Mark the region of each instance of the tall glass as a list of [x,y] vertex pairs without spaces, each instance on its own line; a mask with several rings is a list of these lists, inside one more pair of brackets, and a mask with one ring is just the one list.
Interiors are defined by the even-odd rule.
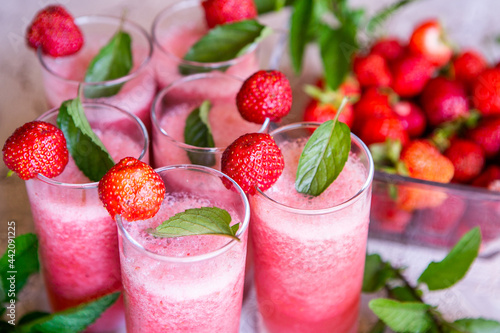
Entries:
[[[188,76],[177,81],[165,88],[157,95],[151,111],[154,161],[156,167],[177,164],[198,164],[220,169],[220,158],[225,148],[241,135],[252,132],[263,132],[267,130],[268,120],[263,124],[257,124],[244,120],[237,109],[236,102],[236,96],[243,82],[241,79],[226,74],[214,72]],[[215,148],[204,148],[185,143],[184,133],[188,116],[193,110],[199,107],[203,101],[210,101],[211,107],[208,119],[215,144]],[[197,89],[204,87],[208,89]]]
[[[51,179],[39,174],[35,179],[25,181],[36,231],[39,241],[39,251],[46,289],[53,311],[59,311],[95,299],[108,293],[122,290],[118,248],[118,237],[115,223],[98,198],[98,182],[90,182],[76,166],[71,158],[62,174]],[[145,127],[137,117],[123,110],[107,105],[85,103],[84,109],[91,126],[107,148],[115,162],[126,156],[133,156],[148,163],[148,137]],[[111,308],[107,310],[88,332],[108,332],[124,325],[123,301],[119,299]],[[58,114],[58,109],[52,109],[37,119],[55,124]],[[85,154],[87,148],[83,145],[78,153]]]
[[[75,22],[83,33],[84,43],[82,49],[73,55],[55,58],[45,55],[38,49],[38,58],[43,70],[42,76],[48,102],[51,107],[57,107],[64,101],[77,96],[79,84],[86,94],[81,95],[87,102],[101,102],[116,106],[132,113],[139,117],[149,130],[150,126],[149,111],[156,92],[156,85],[151,60],[153,48],[151,39],[147,31],[133,22],[116,17],[95,15],[75,18]],[[109,42],[112,37],[120,27],[131,36],[132,45],[133,67],[129,74],[113,80],[91,83],[84,80],[86,71],[93,57],[97,55],[100,49]],[[119,93],[113,96],[97,98],[88,92],[93,89],[111,89],[121,86]]]
[[310,123],[296,123],[276,129],[271,134],[281,149],[285,158],[285,170],[277,182],[266,193],[259,192],[249,198],[252,216],[251,227],[251,238],[254,254],[255,284],[262,332],[326,332],[356,332],[365,256],[369,217],[372,177],[373,179],[373,162],[368,149],[355,135],[351,135],[352,142],[350,155],[344,169],[334,183],[318,197],[311,197],[298,193],[294,186],[298,160],[306,141],[318,124]]
[[186,53],[192,45],[208,32],[208,28],[205,21],[204,12],[201,4],[202,0],[189,0],[177,2],[167,7],[157,15],[153,23],[152,30],[152,36],[155,48],[154,61],[156,76],[160,88],[164,88],[173,82],[179,79],[186,74],[192,74],[196,72],[225,71],[229,74],[244,78],[248,77],[259,69],[259,63],[256,51],[257,47],[251,48],[242,56],[226,61],[212,63],[188,61],[183,59]]
[[[249,222],[249,206],[246,196],[236,183],[220,172],[207,167],[191,165],[176,165],[157,169],[165,184],[167,193],[160,210],[155,217],[147,220],[130,222],[124,220],[118,215],[117,220],[120,237],[119,245],[125,298],[127,329],[128,333],[183,332],[197,333],[202,332],[238,332],[242,300],[247,238],[247,229]],[[227,210],[231,216],[233,223],[240,223],[237,235],[240,241],[231,238],[211,235],[189,236],[173,238],[157,238],[148,234],[145,229],[154,228],[173,215],[187,209],[214,206]],[[222,184],[221,177],[231,181],[235,187],[229,190]]]

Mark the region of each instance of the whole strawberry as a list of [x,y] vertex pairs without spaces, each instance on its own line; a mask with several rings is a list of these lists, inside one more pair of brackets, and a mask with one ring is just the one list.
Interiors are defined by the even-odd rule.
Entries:
[[492,158],[500,153],[500,117],[485,117],[479,122],[478,126],[471,130],[467,132],[466,136],[473,141],[481,146],[484,151],[487,158]]
[[206,0],[201,3],[204,9],[206,21],[209,28],[213,28],[217,25],[254,18],[257,16],[257,9],[253,0]]
[[394,116],[392,105],[393,100],[398,97],[389,89],[373,87],[370,87],[362,94],[357,102],[353,105],[354,117],[353,131],[357,133],[367,120],[371,119],[373,117],[387,117]]
[[398,39],[392,38],[383,38],[376,41],[372,46],[370,50],[370,54],[377,54],[381,56],[389,63],[394,61],[403,55],[405,51],[404,47],[401,44]]
[[414,53],[421,54],[434,65],[438,67],[445,65],[452,57],[453,51],[450,45],[446,41],[444,31],[440,23],[435,18],[422,23],[413,30],[408,47]]
[[481,172],[485,163],[485,156],[483,150],[479,145],[472,141],[463,139],[452,139],[449,147],[443,154],[450,159],[454,166],[455,172],[452,181],[462,183],[467,183],[478,176]]
[[31,23],[27,30],[27,39],[28,45],[34,49],[41,48],[42,52],[53,57],[65,56],[73,54],[79,51],[83,44],[83,36],[80,30],[74,21],[73,17],[60,5],[53,5],[47,7],[39,12],[37,14]]
[[151,218],[157,213],[160,208],[165,195],[165,186],[160,176],[147,164],[131,157],[126,157],[121,160],[106,173],[100,181],[98,185],[99,198],[102,202],[109,213],[113,218],[118,214],[128,221],[141,220]]
[[499,180],[500,180],[500,166],[493,165],[489,165],[491,166],[486,167],[484,171],[476,178],[474,180],[472,183],[473,186],[488,188],[489,188],[491,184]]
[[26,180],[33,178],[39,173],[49,178],[53,178],[61,174],[68,162],[69,157],[65,139],[62,131],[52,124],[40,121],[34,121],[25,124],[15,130],[13,134],[6,141],[2,149],[4,162],[9,169],[17,173],[21,179]]
[[431,77],[435,68],[428,60],[421,55],[417,54],[406,54],[393,63],[391,68],[393,76],[392,86],[393,90],[401,97],[412,97],[418,95],[422,90],[427,82]]
[[361,86],[363,87],[376,86],[374,87],[385,86],[389,86],[392,81],[392,76],[387,63],[385,59],[381,55],[375,54],[369,54],[365,56],[358,56],[354,59],[353,66],[353,70]]
[[481,54],[473,50],[468,50],[460,53],[453,59],[451,68],[454,76],[456,80],[462,82],[470,90],[474,81],[476,77],[488,67],[487,62]]
[[500,69],[492,68],[484,71],[476,77],[472,85],[472,99],[474,107],[478,109],[483,115],[500,115]]
[[267,70],[261,70],[248,77],[242,85],[236,97],[236,101],[237,107],[242,117],[247,121],[262,124],[268,118],[272,121],[278,121],[289,113],[292,105],[292,92],[290,84],[285,75],[279,71],[275,70],[265,71]]
[[[221,158],[221,171],[234,180],[242,188],[244,192],[251,195],[255,194],[257,187],[262,191],[266,190],[276,182],[282,173],[284,168],[284,159],[280,149],[276,144],[274,140],[269,134],[261,133],[250,133],[242,136],[237,139],[229,146],[225,150]],[[224,184],[230,189],[231,184],[228,180],[223,180]]]
[[408,143],[409,137],[400,119],[393,115],[388,117],[372,117],[363,123],[359,131],[359,136],[366,145],[370,145],[374,143],[383,143],[388,139],[397,140],[404,146]]
[[393,110],[394,112],[400,120],[403,126],[411,138],[416,138],[421,136],[424,132],[426,128],[427,124],[427,120],[424,113],[416,104],[409,101],[401,100],[393,105]]

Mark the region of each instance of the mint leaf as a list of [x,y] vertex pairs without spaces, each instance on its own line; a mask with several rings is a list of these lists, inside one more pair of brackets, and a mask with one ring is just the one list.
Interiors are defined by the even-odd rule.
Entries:
[[[187,118],[184,133],[184,140],[186,144],[198,147],[210,148],[215,147],[215,145],[210,126],[208,117],[211,107],[210,101],[205,100],[200,106],[191,112]],[[188,150],[187,153],[191,163],[206,166],[213,166],[216,162],[215,155],[207,152],[193,152]]]
[[57,121],[58,126],[63,132],[67,142],[67,147],[77,166],[90,180],[95,182],[100,180],[105,173],[114,165],[114,162],[101,141],[92,130],[85,115],[82,103],[79,98],[64,101],[59,110]]
[[24,320],[23,324],[19,326],[17,332],[24,333],[29,333],[33,332],[42,333],[54,333],[59,332],[72,333],[81,332],[101,316],[100,315],[116,301],[120,295],[118,291],[117,293],[108,294],[94,301],[60,312],[52,314],[34,316],[31,321]]
[[394,271],[389,263],[384,262],[378,254],[372,254],[366,256],[365,266],[363,280],[363,284],[362,291],[368,293],[379,291],[381,289],[386,285],[387,281],[395,277]]
[[[203,63],[213,63],[222,62],[234,59],[245,54],[249,49],[271,33],[271,29],[259,23],[255,20],[245,20],[216,26],[191,47],[189,51],[184,55],[184,60]],[[179,72],[184,75],[211,71],[214,68],[205,68],[189,65],[179,65]]]
[[300,158],[296,178],[295,187],[298,192],[316,196],[320,195],[338,176],[342,170],[347,160],[351,146],[350,131],[349,127],[344,123],[337,121],[338,117],[346,103],[346,99],[344,99],[338,111],[335,119],[323,123],[316,129],[306,144]]
[[[117,79],[128,75],[133,66],[133,59],[131,45],[131,36],[120,29],[111,39],[99,52],[90,63],[85,76],[85,82],[99,82]],[[84,88],[84,96],[87,98],[96,98],[113,96],[119,92],[124,83],[111,85],[86,85]]]
[[417,292],[418,296],[421,296],[421,292],[419,289],[413,290],[408,286],[402,285],[404,286],[398,286],[390,289],[390,296],[400,301],[406,301],[404,302],[412,301],[410,302],[417,301],[421,301],[413,294]]
[[215,235],[226,236],[234,239],[239,240],[235,235],[239,227],[230,226],[231,216],[226,210],[215,207],[204,207],[198,208],[188,209],[171,217],[156,228],[146,230],[153,236],[170,238],[171,237],[176,237],[194,235]]
[[453,323],[455,327],[462,329],[467,332],[472,333],[500,333],[500,323],[496,321],[479,318],[475,319],[468,318],[466,319],[462,319],[458,320]]
[[[6,302],[10,302],[11,299],[15,299],[31,275],[39,271],[38,250],[38,240],[35,234],[29,233],[12,238],[8,238],[7,250],[0,259],[0,266],[1,288],[3,292],[2,303]],[[14,288],[11,288],[11,282],[14,282]]]
[[307,37],[308,31],[313,15],[313,8],[314,2],[309,0],[298,0],[294,3],[290,21],[289,45],[290,51],[289,49],[293,69],[296,74],[300,74],[302,67],[303,57],[307,43]]
[[33,311],[35,312],[30,312],[26,314],[19,320],[18,325],[27,324],[28,324],[31,322],[50,315],[50,313],[37,311]]
[[441,262],[431,262],[418,279],[418,282],[427,284],[429,290],[438,290],[450,287],[463,278],[471,265],[477,256],[481,242],[481,236],[479,228],[476,227],[463,236],[447,255]]
[[425,332],[433,326],[433,321],[428,312],[431,308],[431,306],[427,304],[415,302],[400,302],[388,299],[379,298],[369,302],[369,308],[387,325],[393,330],[397,332]]
[[367,24],[366,29],[370,32],[375,32],[376,28],[383,25],[386,20],[398,10],[408,4],[417,0],[400,0],[400,1],[393,3],[377,12],[374,16],[371,17]]
[[259,15],[274,11],[278,11],[282,9],[282,7],[287,6],[293,3],[295,1],[293,0],[254,0]]
[[370,329],[369,333],[385,333],[386,326],[383,321],[379,320],[378,320],[374,326]]

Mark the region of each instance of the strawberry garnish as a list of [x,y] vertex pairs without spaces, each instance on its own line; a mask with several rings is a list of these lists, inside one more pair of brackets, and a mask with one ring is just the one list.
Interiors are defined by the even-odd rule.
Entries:
[[441,25],[437,20],[432,19],[424,22],[415,28],[410,38],[409,44],[409,48],[412,52],[423,55],[424,57],[434,65],[440,67],[447,63],[452,58],[453,51],[446,41],[444,31]]
[[292,92],[290,84],[285,75],[279,71],[275,70],[265,71],[267,70],[261,70],[248,77],[242,85],[236,97],[236,102],[239,112],[245,120],[261,124],[268,118],[272,121],[278,121],[289,113],[292,105]]
[[[253,195],[258,187],[262,191],[266,190],[276,182],[282,173],[284,168],[284,159],[280,149],[276,144],[274,140],[269,134],[261,133],[250,133],[242,136],[235,140],[223,153],[221,160],[221,171],[238,183],[245,193]],[[224,184],[230,189],[231,183],[223,179]]]
[[257,16],[257,9],[253,0],[206,0],[201,3],[204,9],[206,21],[209,28],[213,28],[217,25],[254,18]]
[[17,173],[21,179],[26,180],[33,178],[39,173],[49,178],[53,178],[61,174],[68,162],[68,152],[63,132],[58,128],[52,124],[40,121],[34,121],[25,124],[17,129],[7,140],[2,150],[4,162],[9,169]]
[[29,46],[35,49],[40,47],[43,53],[54,57],[65,56],[73,54],[80,50],[83,44],[83,36],[80,30],[74,21],[73,17],[60,5],[53,5],[47,7],[39,12],[37,14],[28,28],[27,33],[27,41]]
[[147,164],[131,157],[127,157],[121,160],[106,173],[100,181],[98,187],[99,197],[102,202],[109,213],[113,218],[118,214],[128,221],[142,220],[153,217],[159,210],[165,194],[165,186],[160,176]]

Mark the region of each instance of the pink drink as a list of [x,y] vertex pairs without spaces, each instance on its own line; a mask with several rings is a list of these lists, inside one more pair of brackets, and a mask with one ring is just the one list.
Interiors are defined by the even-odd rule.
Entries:
[[358,312],[364,265],[369,217],[371,186],[373,167],[367,148],[354,135],[350,156],[343,170],[335,182],[318,197],[310,198],[296,192],[294,185],[298,161],[311,129],[303,124],[285,126],[271,133],[282,150],[285,160],[285,171],[276,183],[265,194],[261,192],[249,198],[252,210],[251,235],[255,264],[255,281],[259,310],[265,332],[356,332]]
[[[242,300],[248,224],[249,214],[248,203],[241,189],[229,190],[222,185],[220,172],[200,166],[174,166],[156,170],[162,176],[167,188],[167,195],[158,214],[153,219],[130,222],[117,219],[120,233],[120,256],[125,297],[127,332],[131,333],[144,332],[150,333],[161,332],[238,332]],[[232,217],[232,223],[241,223],[237,235],[242,241],[238,242],[228,237],[206,235],[172,238],[156,238],[147,233],[144,229],[156,227],[173,215],[190,208],[207,207],[213,206],[226,209]],[[172,179],[183,179],[185,183],[172,182]]]
[[[152,111],[154,164],[158,167],[175,164],[187,164],[196,162],[189,159],[188,152],[198,156],[212,155],[216,164],[206,165],[220,170],[220,157],[225,148],[241,135],[253,132],[261,132],[267,130],[267,124],[258,124],[246,121],[241,116],[236,107],[236,95],[242,83],[240,79],[220,73],[209,73],[207,74],[199,74],[181,79],[170,86],[161,91],[156,99]],[[202,104],[206,100],[210,101],[212,107],[209,114],[209,121],[216,148],[203,148],[186,144],[184,140],[184,133],[187,117],[191,112]],[[196,91],[191,90],[194,86],[199,87],[222,86],[222,90],[215,94],[207,89]]]
[[153,59],[158,84],[162,89],[183,76],[179,71],[179,66],[182,65],[192,70],[202,70],[205,72],[215,70],[225,70],[226,74],[234,75],[241,78],[247,78],[259,69],[259,65],[255,49],[246,54],[235,59],[223,62],[211,63],[191,62],[183,60],[184,56],[191,47],[195,43],[208,32],[205,20],[203,9],[199,0],[182,1],[168,7],[157,16],[153,24],[153,38],[155,46],[155,51]]
[[[39,250],[45,284],[53,311],[59,311],[92,300],[109,293],[122,290],[116,225],[98,198],[97,183],[90,183],[88,179],[76,166],[71,156],[70,160],[63,173],[56,178],[50,179],[40,175],[36,178],[26,182],[35,228],[40,244]],[[85,104],[84,107],[92,127],[108,149],[115,162],[126,156],[134,156],[148,162],[147,147],[148,142],[144,125],[135,117],[128,113],[111,107],[94,104]],[[104,313],[98,321],[89,328],[88,332],[106,332],[123,326],[123,303],[121,299]],[[58,111],[53,109],[38,119],[55,123]]]
[[[73,55],[55,58],[43,55],[39,51],[38,56],[43,68],[43,79],[48,102],[51,107],[58,107],[63,101],[74,98],[79,94],[78,87],[81,83],[83,88],[90,86],[97,86],[97,83],[84,83],[85,74],[91,61],[103,46],[107,44],[112,37],[118,30],[120,23],[120,18],[116,18],[100,16],[86,16],[76,18],[76,22],[84,34],[84,45],[80,51]],[[104,97],[91,100],[102,102],[122,108],[138,116],[149,130],[150,124],[149,111],[156,92],[156,84],[153,71],[150,62],[152,50],[152,46],[147,32],[137,25],[128,21],[124,21],[123,30],[130,34],[132,41],[132,50],[134,65],[130,73],[118,79],[99,83],[109,86],[123,85],[119,93],[110,97]],[[85,96],[80,92],[83,101]]]

